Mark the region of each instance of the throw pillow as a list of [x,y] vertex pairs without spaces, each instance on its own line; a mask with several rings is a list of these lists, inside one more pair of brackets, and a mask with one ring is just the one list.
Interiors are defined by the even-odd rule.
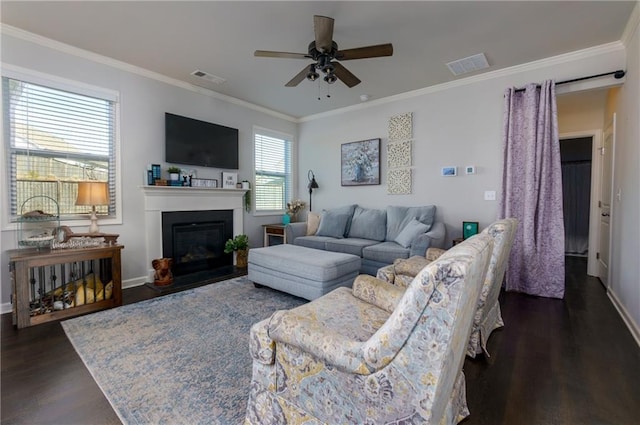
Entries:
[[329,211],[324,211],[321,217],[319,227],[316,233],[317,236],[325,236],[337,238],[343,238],[345,233],[347,222],[350,216],[346,214],[339,214]]
[[368,209],[359,206],[355,209],[348,234],[349,238],[359,238],[383,242],[385,240],[386,232],[386,210]]
[[395,241],[395,239],[410,221],[414,218],[420,222],[426,224],[428,227],[427,232],[431,227],[434,220],[436,206],[430,205],[428,206],[414,207],[392,206],[387,206],[387,217],[386,240],[389,241]]
[[324,210],[326,211],[330,211],[334,214],[347,214],[348,216],[347,222],[343,236],[343,237],[347,235],[349,233],[353,214],[357,205],[356,204],[352,204],[352,205],[343,206],[343,207],[334,208],[329,210]]
[[395,242],[399,244],[405,248],[409,247],[414,239],[416,237],[420,234],[424,233],[428,230],[429,226],[413,218],[404,228],[396,238],[395,237]]
[[310,211],[307,215],[307,227],[306,234],[307,236],[311,235],[315,235],[319,227],[320,222],[320,218],[321,218],[319,214],[311,212]]

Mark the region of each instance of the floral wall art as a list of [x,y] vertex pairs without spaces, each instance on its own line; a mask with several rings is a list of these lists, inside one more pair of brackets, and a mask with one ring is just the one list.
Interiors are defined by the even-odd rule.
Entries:
[[413,136],[412,125],[412,113],[406,113],[390,117],[388,125],[389,139],[387,147],[387,192],[390,194],[410,194],[412,190],[411,168],[412,164],[412,140]]
[[380,138],[348,143],[341,144],[341,186],[347,186],[370,185],[376,185],[380,184]]

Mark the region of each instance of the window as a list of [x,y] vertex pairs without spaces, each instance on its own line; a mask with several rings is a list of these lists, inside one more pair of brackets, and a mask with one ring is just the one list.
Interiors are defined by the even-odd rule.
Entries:
[[257,213],[264,212],[281,212],[285,210],[287,202],[291,199],[292,191],[292,136],[276,133],[268,130],[255,128],[254,133],[254,150],[255,182],[254,187],[255,209]]
[[[10,214],[14,217],[28,211],[21,211],[23,203],[32,196],[44,195],[58,202],[61,219],[71,219],[87,212],[87,206],[75,206],[79,181],[97,180],[109,183],[110,205],[96,206],[98,213],[115,215],[115,98],[104,98],[81,94],[82,89],[78,88],[77,92],[60,89],[14,78],[3,76],[4,127],[7,152],[6,157],[10,182],[9,196]],[[42,205],[42,209],[54,213],[56,208],[52,205]]]

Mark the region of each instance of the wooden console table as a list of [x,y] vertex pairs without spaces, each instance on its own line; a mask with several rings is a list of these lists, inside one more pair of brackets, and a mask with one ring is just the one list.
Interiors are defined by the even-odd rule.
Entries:
[[[13,324],[21,328],[122,305],[121,256],[122,245],[105,245],[105,246],[76,249],[37,250],[33,249],[8,251],[12,283]],[[73,292],[75,297],[67,300],[55,300],[55,296],[63,296],[67,292]],[[104,298],[107,293],[106,286],[108,282],[113,282],[111,297]],[[82,291],[82,303],[75,303],[79,294],[74,294],[78,290]],[[98,277],[103,284],[101,293],[97,283]],[[94,283],[93,289],[89,282],[92,278]],[[57,308],[50,307],[55,303]]]

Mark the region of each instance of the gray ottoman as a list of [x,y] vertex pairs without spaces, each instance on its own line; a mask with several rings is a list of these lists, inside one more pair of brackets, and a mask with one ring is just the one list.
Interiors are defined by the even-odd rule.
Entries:
[[361,259],[356,255],[320,250],[287,244],[282,244],[268,247],[250,249],[248,261],[248,279],[257,284],[266,286],[310,300],[317,298],[340,286],[351,286],[360,269]]

